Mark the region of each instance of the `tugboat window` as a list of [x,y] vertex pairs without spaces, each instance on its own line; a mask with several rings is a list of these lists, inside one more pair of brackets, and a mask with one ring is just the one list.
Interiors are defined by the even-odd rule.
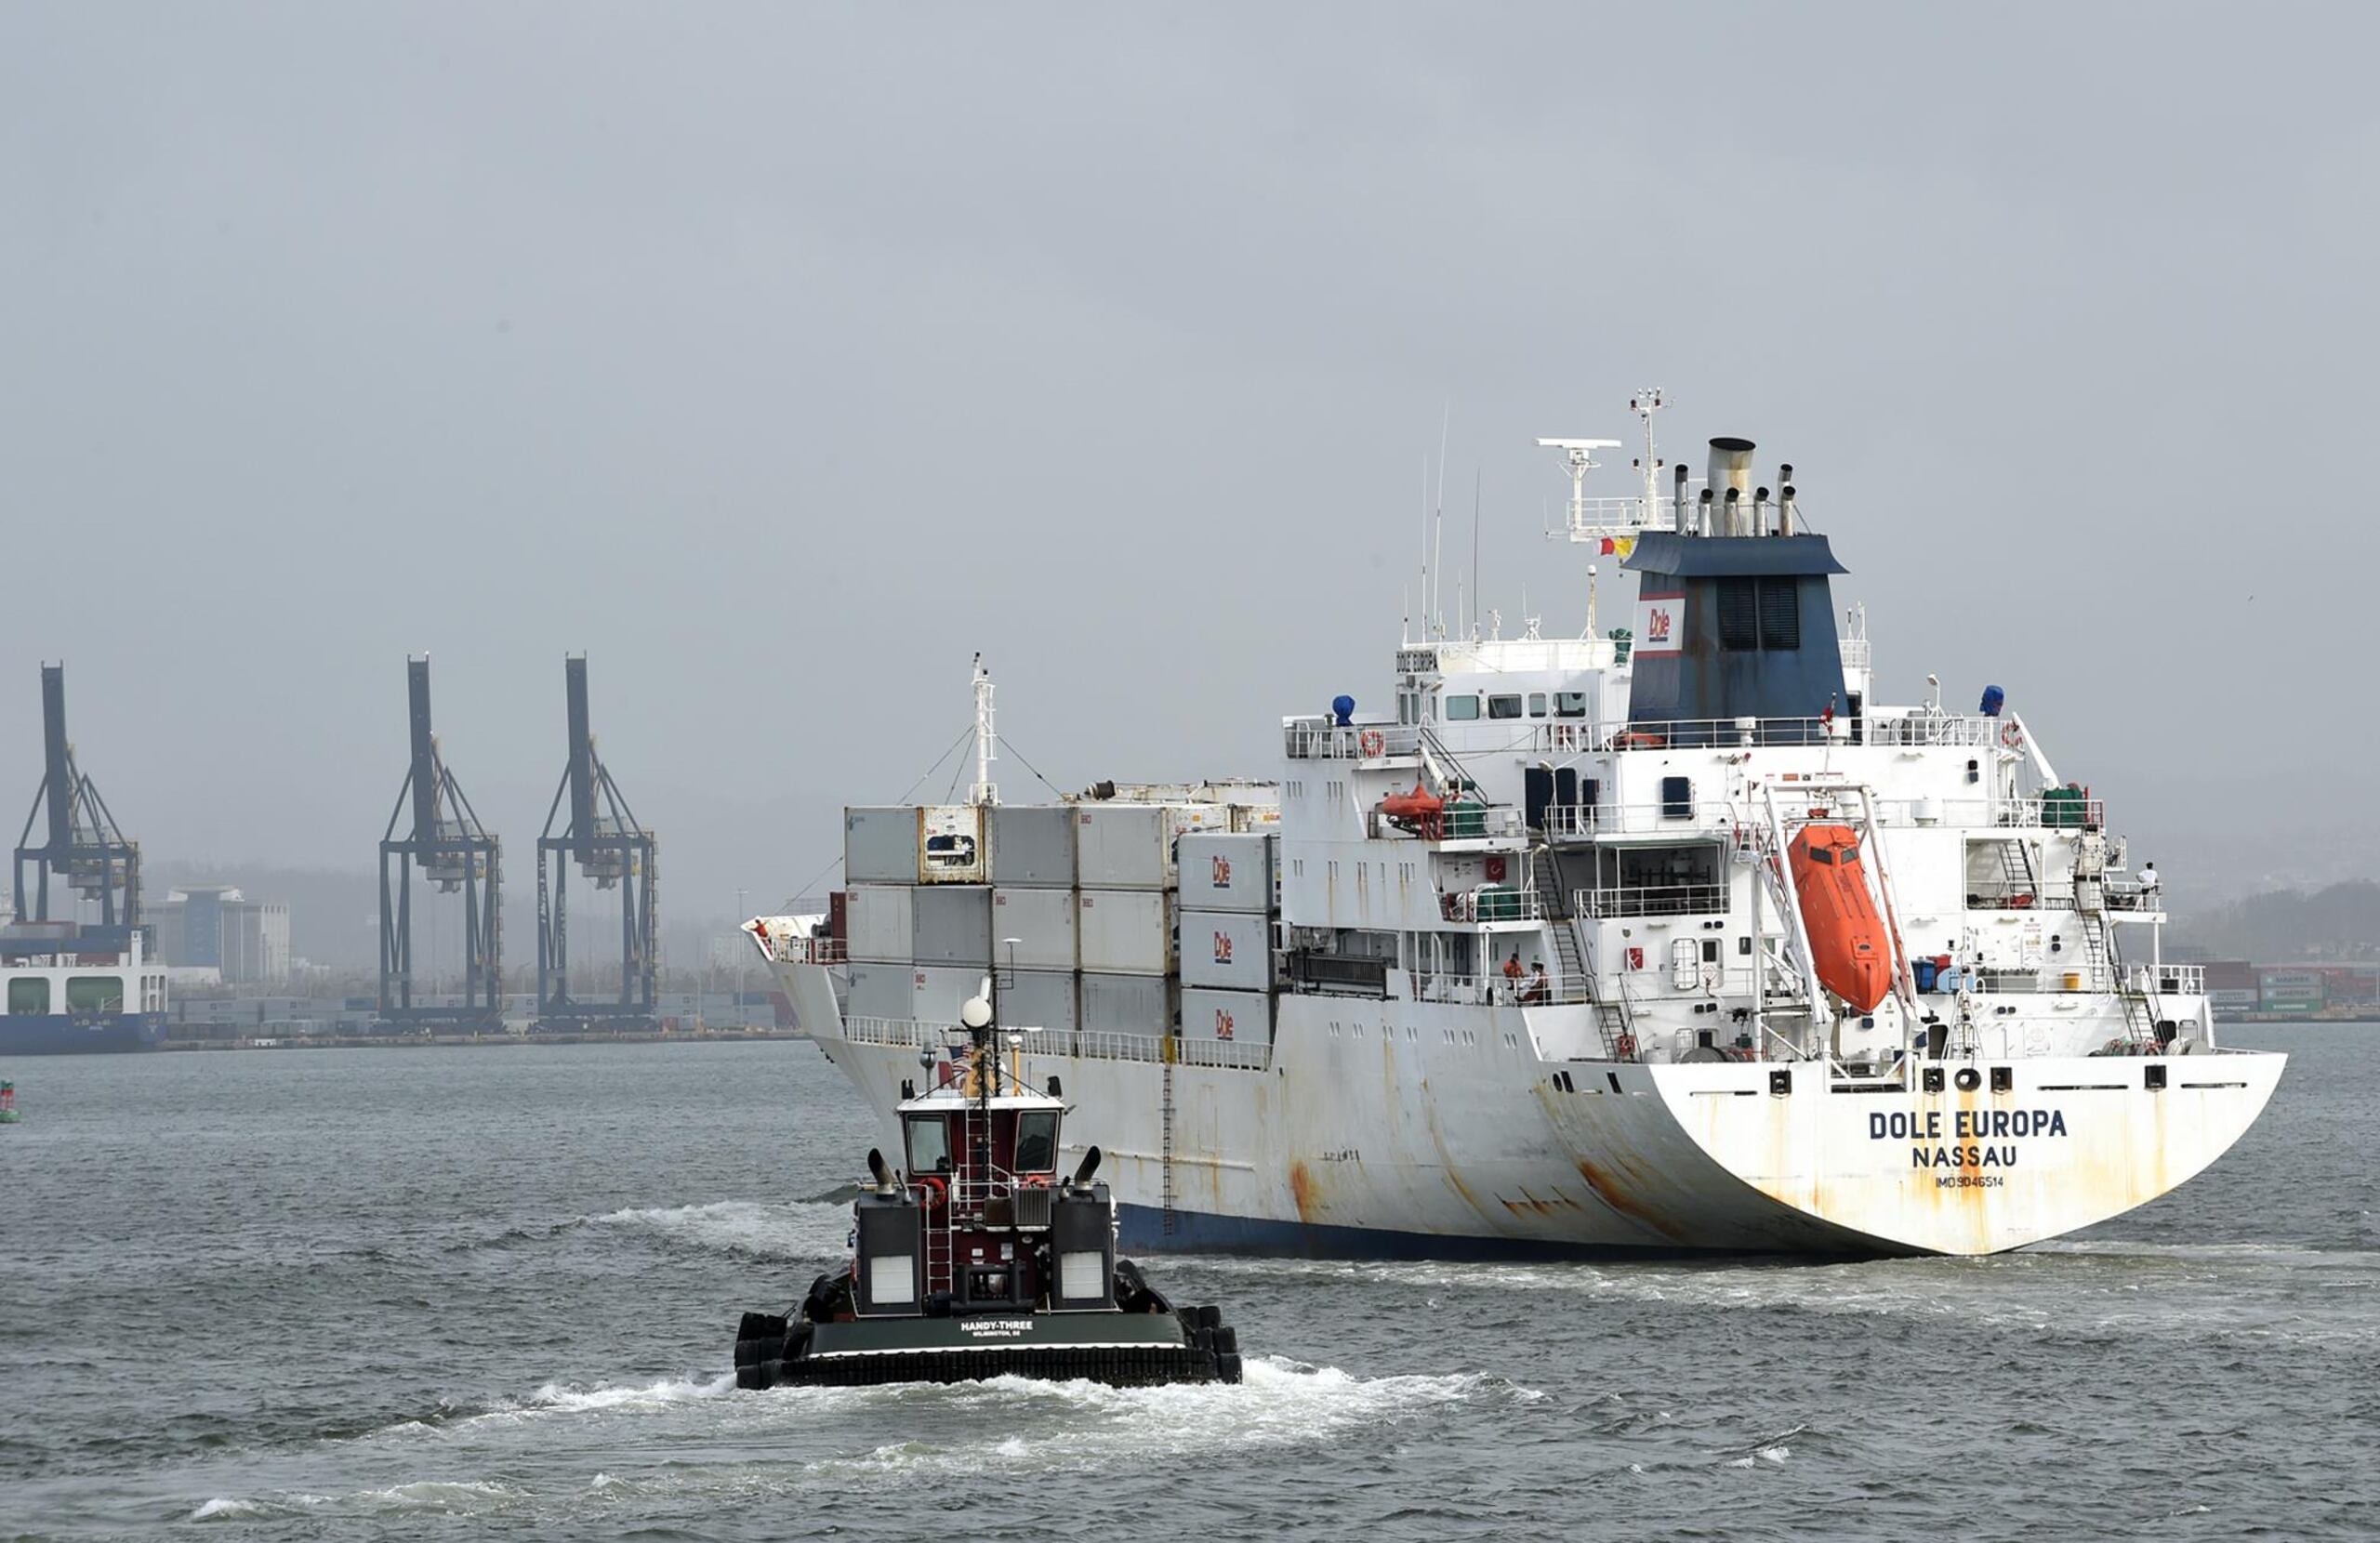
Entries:
[[1017,1172],[1044,1172],[1054,1170],[1057,1119],[1055,1112],[1024,1113],[1018,1117],[1014,1167]]
[[50,1001],[50,985],[48,980],[35,977],[22,977],[8,982],[7,1010],[11,1015],[44,1014],[48,1013]]
[[907,1122],[907,1139],[910,1171],[915,1175],[948,1170],[950,1166],[946,1124],[941,1116],[911,1116]]

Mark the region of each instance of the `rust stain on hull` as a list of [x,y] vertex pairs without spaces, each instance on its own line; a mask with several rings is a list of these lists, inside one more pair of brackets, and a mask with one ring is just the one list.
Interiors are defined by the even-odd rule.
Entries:
[[1293,1160],[1289,1166],[1289,1176],[1293,1202],[1301,1221],[1310,1224],[1316,1220],[1316,1213],[1320,1209],[1316,1182],[1307,1165],[1302,1160]]
[[1613,1210],[1664,1236],[1676,1237],[1675,1224],[1656,1207],[1649,1204],[1634,1193],[1625,1178],[1586,1157],[1575,1159],[1576,1169],[1593,1193]]

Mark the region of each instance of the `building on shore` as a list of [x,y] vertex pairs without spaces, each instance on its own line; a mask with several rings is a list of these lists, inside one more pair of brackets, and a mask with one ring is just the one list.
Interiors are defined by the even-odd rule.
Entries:
[[174,888],[163,901],[152,901],[146,909],[161,956],[170,967],[193,969],[214,969],[223,984],[277,984],[288,982],[291,963],[289,910],[286,903],[249,901],[237,887],[220,884],[189,884]]

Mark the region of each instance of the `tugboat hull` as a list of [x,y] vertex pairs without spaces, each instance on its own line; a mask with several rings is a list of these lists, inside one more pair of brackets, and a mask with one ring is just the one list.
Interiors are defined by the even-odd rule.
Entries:
[[953,1383],[1012,1376],[1041,1380],[1090,1380],[1121,1388],[1241,1380],[1236,1330],[1221,1324],[1218,1308],[1196,1307],[1163,1312],[1004,1313],[820,1323],[747,1313],[735,1354],[739,1387],[855,1386],[904,1382]]

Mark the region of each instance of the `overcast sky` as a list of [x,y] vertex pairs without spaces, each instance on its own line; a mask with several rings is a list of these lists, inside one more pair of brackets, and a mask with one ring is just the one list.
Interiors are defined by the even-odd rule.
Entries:
[[[169,857],[364,868],[405,772],[404,655],[428,650],[446,757],[522,876],[562,761],[562,655],[588,650],[602,752],[663,849],[664,911],[681,918],[800,887],[840,852],[839,805],[896,798],[966,725],[972,652],[994,665],[1004,733],[1056,783],[1275,772],[1276,719],[1345,692],[1381,704],[1420,543],[1421,468],[1449,421],[1448,551],[1466,561],[1475,478],[1488,603],[1578,630],[1586,559],[1539,534],[1567,485],[1538,435],[1627,435],[1632,388],[1667,388],[1666,449],[1696,463],[1710,434],[1742,434],[1786,461],[1870,609],[1884,699],[1913,700],[1931,668],[1958,706],[1997,680],[2059,761],[2152,838],[2204,823],[2370,855],[2370,638],[2380,112],[2368,75],[2380,29],[2360,7],[2016,7],[41,6],[0,8],[1,795],[29,800],[39,777],[37,662],[64,657],[79,754],[146,851]],[[998,769],[1011,798],[1042,791],[1013,759]]]

